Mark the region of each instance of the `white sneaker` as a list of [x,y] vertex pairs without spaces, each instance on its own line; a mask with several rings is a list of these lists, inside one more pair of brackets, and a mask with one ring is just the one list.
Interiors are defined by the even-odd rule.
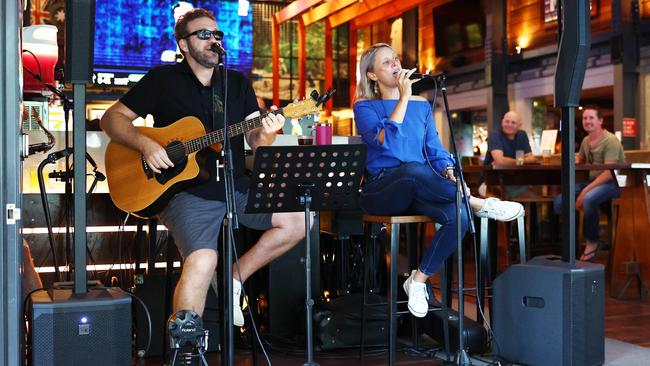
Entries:
[[428,301],[429,297],[426,284],[421,282],[417,282],[413,280],[417,270],[413,270],[411,274],[403,284],[403,288],[408,297],[408,310],[416,317],[421,318],[425,317],[428,311],[429,307]]
[[484,206],[475,213],[476,216],[483,217],[500,221],[511,221],[519,217],[524,214],[524,208],[520,203],[508,201],[502,201],[496,198],[486,198]]
[[240,305],[242,285],[237,279],[233,279],[233,323],[235,326],[242,327],[244,324],[244,317]]

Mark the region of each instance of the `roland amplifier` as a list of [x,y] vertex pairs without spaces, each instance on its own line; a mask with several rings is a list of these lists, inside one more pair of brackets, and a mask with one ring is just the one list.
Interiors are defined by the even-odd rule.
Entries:
[[495,343],[492,348],[499,352],[500,356],[511,362],[529,365],[602,365],[604,361],[604,269],[602,265],[579,261],[572,265],[554,256],[535,257],[526,264],[512,266],[494,280],[494,303],[493,318]]
[[112,288],[89,288],[87,293],[77,295],[70,289],[61,288],[47,291],[37,291],[31,295],[30,320],[29,324],[30,332],[29,344],[31,364],[35,366],[56,365],[91,365],[96,366],[107,365],[128,365],[132,364],[131,353],[132,342],[131,311],[131,300],[129,295]]

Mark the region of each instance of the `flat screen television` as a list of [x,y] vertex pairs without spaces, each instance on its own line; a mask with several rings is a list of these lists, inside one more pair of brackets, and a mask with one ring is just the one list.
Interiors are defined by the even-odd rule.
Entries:
[[[161,0],[96,0],[96,10],[94,44],[94,71],[104,73],[143,73],[156,66],[168,63],[161,60],[161,56],[165,50],[176,52],[177,47],[173,34],[175,21],[173,8],[179,1]],[[224,48],[228,51],[227,68],[240,71],[248,75],[252,66],[252,11],[245,16],[238,15],[239,1],[190,0],[183,3],[189,3],[195,7],[203,7],[213,12],[219,27],[225,34],[223,42]]]

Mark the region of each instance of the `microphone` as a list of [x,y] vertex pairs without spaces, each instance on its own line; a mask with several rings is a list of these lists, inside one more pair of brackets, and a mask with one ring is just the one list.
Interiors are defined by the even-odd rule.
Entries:
[[226,55],[226,51],[222,46],[217,43],[213,43],[211,46],[211,51],[212,51],[219,54],[220,55]]
[[408,78],[412,80],[427,79],[437,79],[441,74],[434,74],[436,75],[417,73],[419,72],[415,72]]

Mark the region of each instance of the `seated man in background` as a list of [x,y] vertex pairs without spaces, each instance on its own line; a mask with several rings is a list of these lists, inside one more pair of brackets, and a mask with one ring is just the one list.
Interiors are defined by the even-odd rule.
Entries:
[[[583,232],[585,248],[580,258],[583,261],[590,261],[595,258],[602,245],[599,239],[599,205],[621,195],[615,178],[609,170],[598,171],[590,170],[588,181],[576,184],[575,192],[577,197],[575,206],[577,210],[584,210]],[[588,135],[583,139],[576,160],[576,164],[626,163],[623,148],[616,136],[602,127],[603,119],[600,110],[594,106],[586,106],[583,111],[582,118],[582,124],[585,131]],[[555,200],[554,207],[556,213],[560,215],[562,207],[562,198],[560,194]]]
[[528,137],[525,131],[521,130],[522,123],[520,115],[514,111],[509,111],[503,116],[501,124],[501,129],[497,131],[493,131],[488,138],[488,152],[485,159],[484,164],[489,165],[493,164],[498,165],[516,165],[516,151],[521,149],[524,153],[524,160],[528,162],[534,162],[535,158],[532,153]]
[[[484,161],[484,165],[516,165],[516,153],[519,149],[524,152],[524,162],[533,162],[536,160],[532,153],[528,137],[525,131],[520,129],[522,124],[520,115],[514,111],[508,111],[503,117],[501,123],[501,130],[493,131],[488,138],[488,151]],[[485,196],[487,189],[485,183],[481,183],[478,191],[480,195]]]

